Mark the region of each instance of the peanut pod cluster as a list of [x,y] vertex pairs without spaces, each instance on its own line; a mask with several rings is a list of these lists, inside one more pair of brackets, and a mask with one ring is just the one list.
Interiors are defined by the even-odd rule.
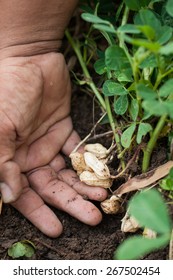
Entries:
[[74,152],[73,151],[70,155],[71,161],[73,167],[76,171],[78,175],[80,180],[88,185],[93,186],[97,186],[105,188],[110,188],[112,185],[113,181],[111,177],[109,169],[106,163],[109,152],[104,146],[98,143],[95,144],[89,144],[85,145],[84,149],[84,153]]

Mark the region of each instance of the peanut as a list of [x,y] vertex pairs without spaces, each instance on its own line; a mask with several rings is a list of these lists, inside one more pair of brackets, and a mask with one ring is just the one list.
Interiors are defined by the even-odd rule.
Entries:
[[96,176],[94,172],[88,171],[84,171],[80,174],[79,178],[80,180],[88,185],[92,186],[96,186],[106,188],[110,188],[112,185],[112,179],[109,178],[105,179],[100,179]]

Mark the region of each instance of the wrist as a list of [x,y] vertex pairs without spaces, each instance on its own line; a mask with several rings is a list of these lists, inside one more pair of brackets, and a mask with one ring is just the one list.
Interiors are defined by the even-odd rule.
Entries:
[[64,35],[65,29],[72,15],[78,1],[79,0],[71,0],[70,3],[66,0],[49,0],[51,1],[43,0],[36,1],[34,0],[2,0],[0,3],[0,59],[5,56],[5,57],[12,56],[27,56],[51,52],[58,51],[61,45],[61,41]]
[[55,41],[36,42],[32,42],[24,44],[19,45],[7,46],[0,49],[0,60],[2,60],[9,57],[27,57],[32,56],[49,53],[54,52],[58,52],[61,46],[61,40],[53,40]]

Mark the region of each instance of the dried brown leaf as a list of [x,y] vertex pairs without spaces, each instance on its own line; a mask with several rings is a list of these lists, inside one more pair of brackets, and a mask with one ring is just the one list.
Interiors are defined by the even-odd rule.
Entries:
[[168,162],[150,171],[140,175],[134,177],[129,180],[125,183],[123,184],[116,190],[114,192],[115,195],[121,195],[126,193],[144,188],[151,185],[155,183],[159,180],[167,175],[172,167],[173,167],[173,161],[168,161]]

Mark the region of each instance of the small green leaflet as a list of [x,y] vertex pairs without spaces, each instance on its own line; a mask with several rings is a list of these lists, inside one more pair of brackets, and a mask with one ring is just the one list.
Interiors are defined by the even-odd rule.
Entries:
[[148,123],[140,123],[138,127],[137,136],[136,140],[138,144],[140,144],[142,140],[142,137],[145,136],[148,132],[152,131],[152,126]]
[[138,101],[136,99],[132,99],[129,110],[130,115],[133,121],[136,121],[138,115],[139,109]]
[[146,112],[150,113],[151,115],[160,116],[170,114],[172,118],[173,113],[172,108],[173,104],[169,103],[169,100],[168,102],[164,101],[166,102],[161,102],[158,100],[146,100],[142,102],[142,106]]
[[141,26],[138,26],[138,28],[146,37],[147,38],[150,40],[153,40],[155,37],[155,31],[154,30],[151,26],[145,25]]
[[14,243],[8,250],[8,255],[14,259],[16,259],[24,256],[29,258],[33,256],[32,255],[35,253],[35,246],[32,242],[28,240],[24,240],[24,241]]
[[173,168],[170,169],[172,170],[170,170],[168,175],[163,179],[159,182],[160,187],[164,189],[165,190],[169,190],[167,191],[173,192]]
[[112,26],[108,26],[107,24],[93,24],[93,26],[96,30],[97,29],[101,31],[104,31],[110,33],[114,33],[115,35],[116,31],[115,28],[111,25]]
[[155,56],[153,55],[155,54],[150,54],[149,56],[140,63],[140,68],[143,68],[141,69],[146,68],[150,68],[150,67],[152,68],[157,67],[157,61]]
[[162,97],[167,97],[172,94],[173,94],[173,78],[172,78],[168,80],[160,87],[159,92],[159,96]]
[[140,97],[144,99],[145,100],[152,100],[157,98],[157,93],[150,88],[146,85],[141,83],[142,84],[138,84],[137,87],[137,91]]
[[123,95],[121,96],[116,99],[115,98],[114,105],[114,110],[117,115],[122,115],[127,111],[128,107],[128,100],[127,95]]
[[102,91],[103,89],[103,94],[106,96],[123,95],[127,95],[128,93],[128,92],[124,86],[119,83],[115,82],[112,80],[106,80],[103,85]]
[[131,143],[132,137],[136,127],[136,123],[131,124],[126,130],[125,129],[121,137],[121,143],[124,148],[129,148]]
[[126,33],[137,34],[138,34],[142,31],[138,30],[140,29],[138,28],[133,24],[127,24],[123,25],[118,28],[118,32]]
[[160,48],[159,53],[165,55],[169,55],[173,53],[173,42],[168,42],[168,43]]
[[103,58],[101,58],[97,60],[94,65],[94,68],[97,74],[101,75],[105,73],[106,71],[105,59]]
[[119,73],[121,72],[125,75],[123,76],[127,76],[127,81],[129,81],[130,77],[131,75],[132,77],[132,71],[131,66],[123,49],[116,45],[114,45],[109,47],[108,47],[105,52],[105,63],[109,70],[119,71],[117,72]]
[[97,16],[93,14],[89,13],[84,13],[81,15],[82,19],[83,19],[88,22],[95,23],[99,23],[110,24],[109,21],[104,20]]

